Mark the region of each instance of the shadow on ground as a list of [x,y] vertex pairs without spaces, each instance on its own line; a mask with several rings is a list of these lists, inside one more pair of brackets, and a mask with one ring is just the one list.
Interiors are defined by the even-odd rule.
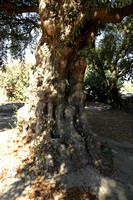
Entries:
[[[105,176],[88,164],[85,168],[82,168],[72,173],[67,174],[63,175],[56,175],[52,177],[53,179],[61,182],[68,190],[64,194],[65,197],[57,199],[72,200],[92,200],[92,198],[85,197],[86,198],[79,198],[75,195],[78,195],[78,192],[83,192],[82,188],[86,191],[90,191],[95,194],[98,194],[99,198],[103,200],[133,200],[133,172],[132,168],[133,164],[133,145],[125,142],[120,142],[112,140],[106,138],[109,146],[112,152],[114,163],[114,173],[109,177]],[[0,182],[0,187],[3,188],[0,195],[0,200],[15,200],[22,195],[23,191],[30,188],[35,178],[31,172],[30,176],[26,174],[20,175],[22,176],[7,179],[6,182]],[[105,129],[105,122],[107,120],[109,120],[107,127],[109,127],[110,123],[113,121],[112,117],[115,117],[118,126],[118,117],[124,124],[124,121],[127,121],[129,116],[127,114],[121,115],[118,113],[114,116],[113,112],[107,113],[102,113],[98,114],[98,110],[93,109],[93,113],[89,106],[88,110],[89,114],[88,118],[92,113],[93,123],[95,119],[97,119],[97,123],[93,125],[96,125],[99,121],[99,126],[103,123],[105,134],[100,136],[107,136],[107,128]],[[33,196],[32,200],[36,200],[42,197],[43,193],[47,195],[49,185],[51,178],[42,179],[38,177],[37,187],[32,190]],[[9,113],[13,114],[13,110],[12,108],[13,104],[8,104],[6,105],[0,106],[0,115],[3,113]],[[43,181],[49,183],[44,192],[44,186]],[[120,123],[116,130],[120,130]],[[52,200],[52,198],[43,198],[47,200]],[[21,104],[20,108],[25,104]],[[101,138],[102,142],[105,138]],[[110,135],[112,132],[109,130]],[[132,120],[132,117],[128,119]],[[99,118],[102,114],[103,116]],[[71,194],[69,193],[71,189]],[[87,120],[90,121],[90,118]],[[97,198],[93,198],[95,200]]]
[[3,200],[16,200],[20,195],[21,197],[21,195],[25,188],[30,188],[34,179],[35,178],[28,177],[28,179],[26,175],[24,178],[20,178],[16,177],[8,180],[8,178],[6,182],[7,183],[2,183],[0,182],[1,187],[0,185],[0,187],[3,188],[3,191],[0,192],[0,199]]
[[115,140],[115,141],[124,142],[128,142],[133,144],[133,113],[125,110],[115,110],[111,109],[111,107],[106,104],[100,103],[95,103],[87,102],[86,105],[85,109],[88,119],[88,128],[89,128],[95,133],[99,136],[100,136]]
[[6,103],[8,104],[4,104],[0,105],[0,132],[5,130],[8,129],[15,128],[17,119],[16,118],[15,114],[18,109],[24,106],[24,103]]

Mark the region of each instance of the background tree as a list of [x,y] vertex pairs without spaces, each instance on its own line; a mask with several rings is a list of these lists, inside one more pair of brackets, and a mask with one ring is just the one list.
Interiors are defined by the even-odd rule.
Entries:
[[110,99],[106,92],[106,90],[105,85],[101,76],[93,67],[92,65],[87,65],[87,68],[86,68],[84,80],[85,84],[85,89],[86,99],[87,101],[91,101],[105,103],[110,103]]
[[16,59],[20,58],[20,60],[24,60],[25,56],[25,52],[26,48],[28,48],[33,52],[38,41],[34,38],[38,38],[40,28],[38,10],[38,4],[39,6],[38,0],[31,1],[17,0],[19,1],[11,0],[4,0],[0,1],[0,46],[2,50],[0,52],[0,64],[8,62],[7,61],[8,56],[11,56],[12,59]]
[[[131,70],[133,59],[132,53],[133,49],[133,43],[132,34],[133,30],[132,25],[133,19],[131,15],[130,17],[125,18],[125,20],[118,24],[117,25],[107,24],[101,36],[103,38],[99,41],[98,45],[91,45],[87,48],[85,50],[86,57],[88,62],[88,79],[86,74],[85,82],[89,84],[88,87],[89,91],[95,95],[94,97],[98,98],[103,101],[108,99],[107,98],[112,102],[115,107],[119,107],[121,104],[121,99],[119,91],[120,87],[119,82],[120,84],[120,78],[122,81],[122,76],[125,75],[125,72]],[[131,76],[128,72],[128,76],[130,77]],[[93,77],[91,79],[91,72]],[[91,81],[93,82],[91,85]]]
[[[29,122],[26,128],[26,131],[34,132],[35,136],[39,139],[38,147],[38,155],[46,159],[40,159],[39,166],[42,167],[46,174],[65,173],[84,167],[90,163],[94,166],[102,171],[110,173],[113,169],[109,166],[112,162],[111,157],[105,158],[102,153],[101,149],[102,147],[98,141],[97,137],[88,129],[86,116],[84,110],[84,102],[85,96],[83,90],[84,86],[83,84],[84,72],[86,67],[86,63],[81,53],[81,49],[90,44],[95,36],[97,31],[97,26],[100,20],[106,23],[119,23],[124,17],[133,14],[133,4],[130,4],[130,1],[122,1],[122,3],[116,1],[115,5],[107,4],[106,1],[100,1],[66,0],[59,1],[55,0],[51,1],[47,0],[40,0],[39,7],[39,13],[41,22],[42,36],[36,48],[36,65],[32,69],[32,74],[31,91],[32,95],[31,99],[33,99],[31,108],[29,118]],[[21,12],[16,9],[14,9],[14,13]]]
[[[22,62],[15,62],[17,63],[12,63],[5,65],[2,66],[0,70],[0,90],[4,91],[3,92],[3,97],[7,98],[8,101],[26,101],[28,97],[27,94],[28,94],[29,80],[29,70],[31,66],[31,64],[25,64]],[[1,93],[1,97],[2,99],[2,95]]]

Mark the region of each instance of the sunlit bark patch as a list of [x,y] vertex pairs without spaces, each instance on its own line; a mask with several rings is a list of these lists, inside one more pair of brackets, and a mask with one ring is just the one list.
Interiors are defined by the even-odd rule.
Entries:
[[[34,108],[34,116],[30,118],[27,133],[34,124],[35,142],[38,147],[38,150],[36,156],[36,163],[37,167],[42,169],[49,176],[53,174],[64,173],[68,173],[86,166],[90,164],[102,172],[102,173],[110,175],[113,171],[113,164],[111,152],[108,147],[108,156],[104,155],[102,151],[102,145],[99,141],[98,137],[88,128],[86,116],[84,109],[84,102],[85,98],[83,80],[86,63],[81,54],[81,49],[87,45],[91,44],[97,32],[97,26],[100,20],[106,22],[116,23],[123,19],[125,15],[120,9],[113,9],[107,6],[100,9],[94,6],[93,9],[86,5],[84,1],[65,1],[67,0],[59,1],[45,1],[41,0],[39,8],[42,32],[42,36],[36,48],[35,54],[36,56],[36,64],[32,69],[32,75],[33,79],[30,86],[33,95],[31,103],[30,113]],[[124,10],[130,14],[131,11],[128,11],[128,7],[125,7]]]

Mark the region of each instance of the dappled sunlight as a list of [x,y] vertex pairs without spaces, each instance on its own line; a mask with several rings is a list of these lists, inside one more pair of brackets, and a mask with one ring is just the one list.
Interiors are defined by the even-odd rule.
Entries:
[[28,160],[29,162],[31,159],[31,145],[26,145],[22,135],[22,132],[18,137],[18,135],[15,130],[9,130],[0,133],[0,139],[1,157],[1,178],[2,179],[6,177],[11,177],[17,175],[18,169],[22,168],[24,161]]
[[23,103],[13,103],[9,102],[11,103],[1,103],[0,106],[0,132],[6,131],[7,130],[12,129],[16,127],[16,120],[17,122],[16,113],[16,109],[17,109],[23,106],[25,104]]
[[23,198],[27,199],[28,200],[37,200],[41,199],[50,200],[87,200],[98,200],[98,197],[89,191],[85,191],[84,189],[76,187],[74,187],[70,189],[66,189],[60,182],[54,183],[50,183],[48,184],[45,180],[45,176],[38,176],[34,182],[33,187],[28,190],[25,190],[22,197],[16,199],[16,200],[20,200]]
[[103,200],[105,200],[109,198],[114,199],[117,197],[117,198],[122,200],[123,199],[127,199],[125,193],[125,191],[119,186],[118,186],[116,181],[112,179],[105,177],[107,178],[101,178],[101,184],[99,188],[99,198]]
[[17,168],[21,163],[20,159],[15,155],[15,151],[14,151],[16,147],[15,148],[14,142],[16,137],[16,133],[15,135],[14,131],[9,130],[7,131],[1,132],[0,135],[0,147],[1,151],[0,155],[1,157],[1,161],[0,168],[1,166],[0,172],[1,170],[0,179],[2,180],[6,177],[10,177],[16,175],[17,171]]
[[94,17],[96,17],[98,13],[96,10],[94,13]]
[[[61,183],[57,181],[56,177],[60,178],[58,174],[58,173],[53,176],[53,180],[49,183],[45,179],[45,175],[39,176],[39,173],[45,174],[44,173],[43,169],[39,170],[35,170],[35,166],[32,165],[36,153],[36,149],[32,141],[32,135],[26,135],[21,132],[22,133],[17,133],[14,131],[10,131],[6,132],[3,132],[3,135],[1,134],[2,139],[0,145],[2,153],[1,157],[2,159],[1,174],[0,178],[2,182],[5,178],[18,177],[23,177],[23,174],[32,176],[32,174],[36,175],[36,179],[34,182],[32,187],[28,185],[30,184],[24,186],[21,182],[21,181],[14,179],[14,181],[16,181],[11,184],[9,189],[10,195],[14,196],[16,200],[20,200],[24,199],[31,200],[36,200],[42,198],[44,198],[48,200],[50,199],[57,200],[61,199],[68,200],[72,199],[75,200],[75,198],[80,200],[84,199],[85,200],[96,200],[97,198],[91,192],[87,192],[84,190],[80,188],[76,188],[76,187],[70,189],[66,189]],[[61,176],[64,174],[64,168],[66,168],[65,163],[61,163],[59,171]],[[5,191],[2,191],[4,198],[8,194],[8,190],[3,190]],[[51,159],[52,158],[51,154],[48,154],[45,158]],[[76,178],[74,182],[76,183]],[[17,191],[15,189],[16,187]]]
[[[33,158],[31,155],[32,150],[33,152],[32,143],[28,144],[31,140],[32,136],[31,134],[28,135],[21,132],[17,132],[15,128],[11,129],[6,129],[5,131],[1,129],[0,136],[0,191],[1,189],[0,198],[6,200],[9,196],[14,198],[20,195],[20,194],[23,190],[25,187],[23,180],[21,179],[20,172],[22,169],[25,174],[27,169],[26,167],[25,169],[25,164],[26,162],[31,164],[33,162]],[[5,122],[5,127],[7,127],[9,120],[12,116],[12,112],[13,104],[7,104],[5,105],[1,105],[0,110],[1,108],[2,113],[5,114],[10,118],[3,122]],[[24,104],[16,104],[18,103],[14,104],[19,107],[20,107]],[[31,173],[31,174],[34,172],[32,168]],[[0,127],[4,127],[2,126],[0,126]],[[6,112],[8,113],[3,113]],[[10,111],[10,116],[9,114]]]
[[119,20],[122,18],[120,16],[117,12],[116,17],[116,19]]
[[[118,183],[114,178],[105,177],[95,168],[90,165],[67,174],[68,166],[64,158],[60,163],[54,171],[54,173],[51,178],[46,177],[46,172],[43,167],[44,167],[45,162],[43,161],[47,160],[49,167],[56,165],[55,158],[56,160],[65,149],[58,145],[58,143],[56,144],[60,150],[54,149],[50,152],[47,148],[51,149],[50,143],[44,150],[44,143],[47,144],[49,140],[47,131],[44,130],[43,137],[41,136],[37,147],[34,142],[34,134],[22,132],[17,132],[8,130],[7,132],[1,132],[0,146],[1,150],[1,168],[0,183],[3,187],[2,191],[3,197],[6,197],[9,193],[18,200],[35,200],[39,199],[54,200],[62,200],[60,199],[69,200],[98,200],[98,197],[105,200],[109,197],[112,198],[112,195],[114,195],[121,199],[125,197],[125,192],[123,188]],[[22,181],[14,179],[14,182],[11,183],[9,188],[4,189],[5,187],[3,182],[6,178],[9,182],[10,178],[17,177],[21,179],[25,178],[28,176],[32,177],[35,181],[31,183],[24,184]],[[97,162],[101,163],[101,159],[97,160],[95,158],[94,162],[96,167]],[[37,163],[38,162],[40,169],[35,165],[35,159]],[[38,153],[40,160],[36,160]],[[94,194],[98,194],[97,198]],[[98,110],[98,104],[97,107]]]
[[[106,124],[106,114],[101,114],[100,119],[97,120],[98,113],[102,111],[101,107],[92,108],[93,120],[91,124],[91,115],[84,106],[85,101],[84,84],[83,82],[87,61],[82,51],[84,47],[88,46],[86,53],[88,62],[92,62],[93,69],[95,68],[95,64],[98,63],[101,72],[105,79],[107,74],[103,73],[108,70],[108,66],[104,69],[107,60],[106,55],[110,54],[107,50],[112,49],[110,55],[114,56],[108,61],[112,68],[111,73],[115,79],[115,75],[117,71],[116,63],[120,61],[110,62],[113,57],[117,58],[115,47],[120,45],[116,38],[117,45],[111,46],[114,42],[113,39],[109,40],[108,45],[101,44],[101,49],[91,50],[91,43],[94,47],[95,37],[107,28],[103,23],[119,23],[123,18],[132,14],[132,4],[125,3],[120,5],[116,3],[101,1],[64,0],[60,1],[38,0],[31,1],[27,0],[21,4],[14,0],[10,0],[5,3],[0,3],[4,7],[4,11],[0,9],[1,17],[5,16],[7,20],[4,25],[5,29],[2,34],[11,32],[11,38],[9,42],[15,43],[17,47],[20,40],[20,48],[24,38],[30,49],[38,38],[31,39],[32,35],[35,36],[34,30],[38,27],[40,29],[41,37],[35,50],[36,64],[31,66],[23,63],[12,66],[13,72],[12,72],[2,64],[2,72],[3,76],[2,83],[8,95],[8,100],[20,100],[26,102],[24,106],[15,112],[16,124],[13,122],[13,129],[8,132],[0,132],[1,161],[0,164],[0,199],[5,200],[80,200],[107,200],[107,198],[118,199],[129,197],[128,192],[132,191],[132,169],[126,166],[127,163],[132,166],[132,148],[127,144],[121,148],[121,143],[110,142],[107,136],[112,137],[118,127],[112,126],[111,120]],[[114,95],[118,95],[116,83],[112,81],[112,90]],[[22,28],[21,38],[17,32],[16,22],[22,22],[18,32]],[[100,137],[102,124],[106,125],[105,130],[102,132],[104,137]],[[23,36],[28,31],[30,34],[28,40]],[[1,115],[6,122],[8,124],[8,117]],[[13,17],[13,27],[8,19]],[[96,82],[95,78],[89,79],[91,83]],[[106,95],[103,93],[100,97],[105,100]],[[108,86],[109,81],[105,80],[105,86]],[[30,12],[36,12],[39,16],[33,14]],[[126,122],[119,117],[120,122]],[[115,38],[117,34],[108,38]],[[33,25],[32,31],[29,22]],[[10,3],[12,8],[7,8]],[[26,16],[23,22],[23,14]],[[126,31],[123,35],[126,39]],[[3,109],[0,105],[1,110],[3,115]],[[102,56],[97,52],[100,50]],[[11,118],[13,113],[13,108],[11,112]],[[38,24],[38,17],[41,19]],[[109,129],[113,129],[113,134],[112,133]],[[102,80],[96,85],[100,85]],[[11,53],[14,54],[17,49]],[[124,26],[120,29],[124,30]],[[106,51],[102,53],[102,49]],[[114,100],[118,100],[117,96]],[[96,127],[96,131],[92,130]],[[5,27],[9,24],[8,28]]]

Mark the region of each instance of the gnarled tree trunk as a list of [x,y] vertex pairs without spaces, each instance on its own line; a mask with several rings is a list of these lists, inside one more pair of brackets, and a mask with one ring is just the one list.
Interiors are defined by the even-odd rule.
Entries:
[[[78,168],[84,167],[90,163],[96,166],[95,167],[110,171],[109,167],[107,166],[109,161],[102,153],[101,145],[98,141],[97,138],[88,128],[86,115],[84,111],[84,105],[85,95],[83,89],[83,80],[84,72],[86,64],[82,57],[81,57],[80,53],[68,47],[65,48],[65,57],[62,52],[61,58],[56,52],[55,47],[50,44],[46,43],[43,36],[39,45],[38,45],[36,53],[37,63],[33,72],[36,78],[33,85],[36,86],[35,95],[36,100],[35,113],[36,118],[35,125],[35,136],[44,137],[40,144],[39,140],[38,143],[43,150],[43,152],[39,152],[39,157],[45,157],[41,164],[39,161],[39,164],[48,172],[55,173],[66,173],[74,170]],[[104,157],[104,166],[102,166],[102,163]]]
[[[32,116],[29,120],[29,125],[26,131],[34,131],[39,146],[38,150],[39,158],[44,158],[39,160],[39,167],[43,168],[45,172],[49,174],[60,173],[67,173],[86,166],[86,165],[91,164],[102,171],[110,173],[112,170],[112,163],[111,156],[105,156],[102,152],[104,148],[98,140],[97,136],[90,131],[87,125],[87,119],[84,110],[84,105],[85,95],[83,91],[83,80],[86,63],[81,55],[80,50],[86,45],[90,44],[95,35],[99,16],[104,19],[103,13],[94,12],[88,16],[88,21],[86,21],[84,1],[64,1],[54,1],[45,0],[47,1],[40,0],[40,15],[42,31],[42,36],[36,50],[36,64],[32,69],[32,78],[31,82],[32,100],[33,104],[31,107],[31,113],[34,109],[34,117]],[[105,14],[108,15],[108,10],[106,10]],[[108,21],[106,16],[104,21]],[[115,20],[114,18],[110,18],[110,20]]]

